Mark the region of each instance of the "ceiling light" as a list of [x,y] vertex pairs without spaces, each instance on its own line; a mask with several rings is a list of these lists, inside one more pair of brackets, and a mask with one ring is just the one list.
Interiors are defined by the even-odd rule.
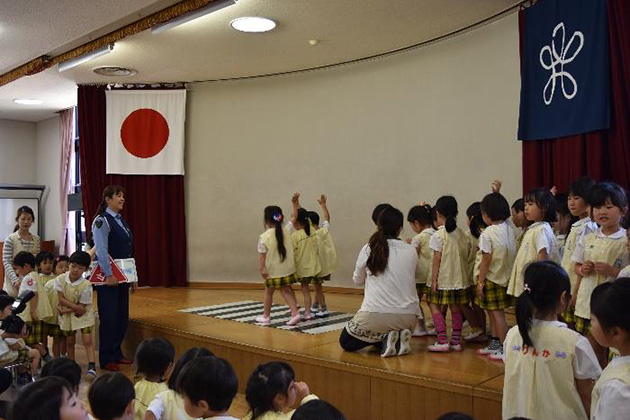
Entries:
[[41,100],[29,99],[15,99],[14,102],[21,105],[39,105],[43,104],[43,101]]
[[242,32],[257,33],[267,32],[270,31],[276,27],[276,23],[272,20],[267,18],[261,17],[244,17],[233,20],[230,24],[234,29]]
[[121,67],[117,66],[101,66],[93,69],[94,73],[104,76],[113,77],[128,77],[136,75],[138,71],[134,69]]
[[201,8],[184,14],[163,23],[157,25],[151,28],[151,32],[154,34],[160,33],[172,28],[191,21],[206,15],[236,4],[236,0],[216,0]]
[[60,63],[58,68],[60,72],[73,68],[94,59],[107,54],[113,50],[114,44],[112,43],[95,50],[91,52],[69,60]]

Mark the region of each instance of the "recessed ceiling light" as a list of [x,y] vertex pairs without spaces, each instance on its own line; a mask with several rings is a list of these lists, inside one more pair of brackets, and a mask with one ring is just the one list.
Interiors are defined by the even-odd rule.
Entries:
[[235,29],[242,32],[258,33],[270,31],[276,27],[276,23],[272,20],[267,18],[261,17],[242,17],[231,21],[230,25]]
[[137,75],[138,71],[134,69],[115,66],[101,66],[93,69],[95,73],[103,76],[120,77],[127,77]]
[[29,99],[15,99],[14,102],[21,105],[39,105],[43,104],[43,101],[41,100]]

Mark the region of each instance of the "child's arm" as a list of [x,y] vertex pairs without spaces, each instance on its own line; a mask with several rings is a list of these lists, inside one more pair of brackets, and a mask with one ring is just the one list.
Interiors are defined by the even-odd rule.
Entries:
[[538,250],[537,259],[539,261],[544,261],[548,259],[548,253],[546,248],[542,248],[539,252]]
[[328,222],[330,222],[330,216],[329,211],[327,207],[327,198],[323,193],[318,201],[322,209],[322,211],[323,219]]
[[293,194],[291,202],[292,202],[291,223],[295,225],[297,221],[298,210],[300,205],[299,206],[299,201],[300,193],[297,192]]
[[440,265],[441,264],[442,252],[440,251],[435,251],[434,254],[432,264],[432,290],[433,292],[437,292],[438,280]]
[[590,418],[591,404],[591,397],[594,386],[595,381],[592,379],[577,379],[576,377],[575,381],[577,390],[581,400],[586,412],[588,418]]
[[259,273],[261,274],[262,278],[266,280],[269,277],[265,270],[266,254],[264,253],[260,253],[259,256]]
[[85,308],[83,305],[75,304],[66,299],[63,293],[62,292],[58,292],[58,300],[60,304],[67,307],[71,309],[78,315],[83,315],[85,312]]
[[29,305],[30,303],[30,314],[33,321],[37,321],[39,320],[37,316],[37,307],[39,298],[39,294],[35,293],[34,297],[30,300]]
[[502,182],[499,180],[494,180],[491,185],[491,189],[493,193],[500,193],[501,188],[502,186]]
[[368,245],[365,245],[361,250],[358,257],[355,265],[355,269],[353,275],[353,282],[356,284],[364,284],[367,274],[367,264],[368,256],[367,249]]
[[613,277],[615,278],[619,275],[620,269],[606,263],[600,262],[595,262],[594,265],[593,269],[595,273],[609,277]]
[[479,268],[479,274],[477,286],[477,294],[479,297],[483,297],[483,291],[485,283],[488,270],[492,260],[492,253],[488,253],[482,252],[482,257]]

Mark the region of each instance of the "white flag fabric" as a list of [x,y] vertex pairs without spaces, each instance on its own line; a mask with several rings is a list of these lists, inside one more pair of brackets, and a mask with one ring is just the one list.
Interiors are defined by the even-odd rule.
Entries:
[[112,90],[106,92],[106,174],[151,175],[184,175],[184,137],[186,106],[186,89],[177,90],[134,90],[130,91]]

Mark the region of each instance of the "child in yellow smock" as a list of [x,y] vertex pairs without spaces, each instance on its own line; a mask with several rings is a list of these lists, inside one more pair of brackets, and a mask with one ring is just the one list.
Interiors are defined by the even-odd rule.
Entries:
[[169,390],[166,381],[172,370],[175,354],[175,350],[172,344],[168,340],[161,338],[150,338],[142,341],[138,347],[135,357],[136,369],[136,376],[141,377],[134,385],[136,397],[136,403],[134,409],[135,420],[143,420],[145,414],[149,405],[159,393]]

